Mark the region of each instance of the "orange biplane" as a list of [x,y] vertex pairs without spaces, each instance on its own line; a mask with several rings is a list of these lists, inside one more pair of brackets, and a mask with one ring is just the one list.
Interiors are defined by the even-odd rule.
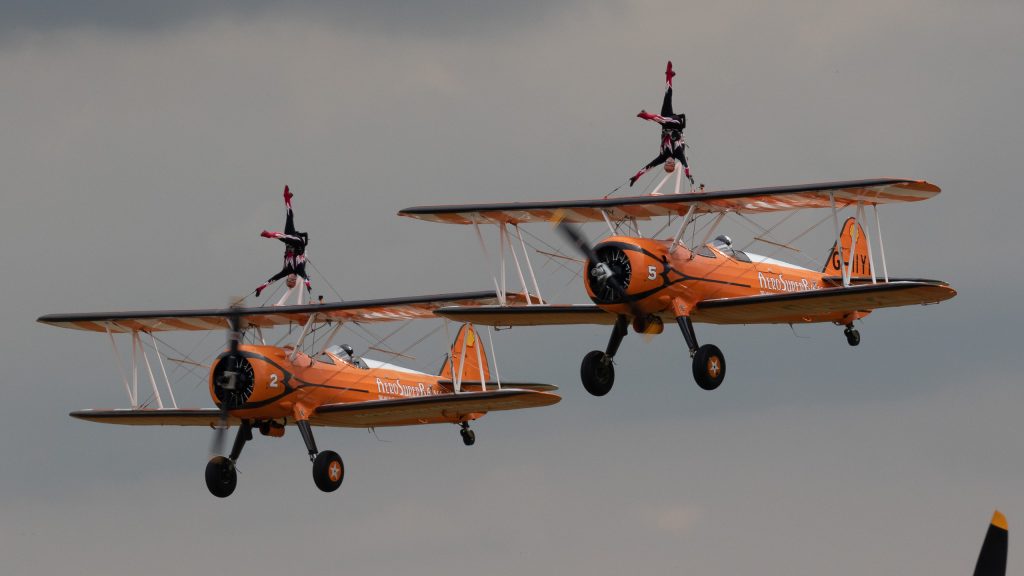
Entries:
[[[549,305],[527,299],[527,306],[442,307],[434,313],[450,319],[492,326],[520,326],[577,324],[615,325],[606,349],[588,352],[581,365],[581,378],[587,391],[598,396],[608,393],[614,382],[613,359],[630,325],[640,334],[662,333],[665,320],[674,320],[680,327],[690,352],[694,377],[701,389],[715,389],[724,381],[726,365],[721,349],[711,344],[698,345],[693,322],[724,324],[788,324],[828,322],[843,326],[849,344],[856,347],[861,336],[852,323],[879,308],[935,303],[954,297],[956,292],[943,281],[889,277],[877,214],[879,204],[921,201],[935,196],[941,190],[929,182],[898,179],[876,179],[764,188],[583,200],[412,207],[399,211],[399,215],[435,222],[475,226],[486,253],[479,224],[498,225],[502,258],[499,297],[504,288],[506,248],[511,250],[520,280],[527,285],[512,239],[512,230],[518,237],[535,290],[540,294],[519,225],[534,222],[554,222],[584,258],[585,288],[594,305]],[[813,270],[736,248],[727,236],[712,238],[725,215],[735,215],[756,226],[749,215],[830,207],[836,238],[823,270]],[[679,218],[675,237],[663,239],[641,237],[637,221],[661,216]],[[883,274],[877,276],[872,241],[861,226],[867,206],[873,207]],[[611,235],[592,247],[573,223],[605,222]],[[686,245],[684,235],[700,215],[710,217],[703,240]],[[787,242],[772,238],[773,227],[761,228],[754,240],[785,248],[808,231]],[[856,210],[856,216],[839,225],[838,211],[846,206]],[[623,236],[618,229],[631,226],[635,233]]]
[[[212,426],[215,430],[213,457],[206,466],[206,484],[213,495],[225,498],[234,491],[237,480],[235,465],[246,442],[253,438],[253,428],[270,437],[282,437],[288,424],[297,426],[313,463],[313,476],[316,486],[327,493],[338,489],[346,471],[338,453],[318,450],[312,432],[312,426],[367,428],[443,423],[459,424],[464,444],[472,445],[476,438],[468,423],[489,412],[546,406],[560,401],[551,385],[502,382],[499,377],[492,381],[484,345],[471,326],[461,326],[440,375],[433,375],[354,355],[351,347],[329,345],[343,324],[434,318],[431,311],[442,306],[471,306],[497,302],[493,291],[367,301],[249,308],[236,307],[212,310],[55,314],[39,317],[39,323],[109,334],[116,355],[115,333],[131,334],[131,377],[117,361],[132,407],[127,409],[75,411],[71,416],[89,421],[128,425]],[[228,348],[215,359],[209,371],[209,393],[218,408],[178,409],[154,333],[163,331],[228,329]],[[263,340],[263,329],[278,326],[303,326],[295,345],[267,345]],[[143,340],[150,340],[166,383],[171,406],[165,407]],[[138,386],[140,362],[148,374],[157,408],[140,407]],[[303,339],[318,327],[332,330],[319,351],[303,352]],[[239,426],[229,456],[222,456],[224,431],[230,424]]]

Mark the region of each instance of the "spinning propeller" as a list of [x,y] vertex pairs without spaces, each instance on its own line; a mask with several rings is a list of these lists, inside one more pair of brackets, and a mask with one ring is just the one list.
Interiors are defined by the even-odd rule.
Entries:
[[620,249],[611,247],[595,250],[579,228],[563,220],[557,222],[557,229],[576,249],[579,253],[587,259],[587,274],[590,280],[593,291],[598,300],[610,303],[626,303],[634,317],[644,318],[648,315],[635,302],[628,299],[627,288],[631,274],[631,266],[628,256]]
[[[214,393],[219,401],[221,410],[218,424],[216,427],[210,450],[212,455],[221,455],[224,450],[224,437],[228,427],[229,409],[241,406],[252,391],[253,381],[252,367],[239,351],[241,336],[241,317],[235,313],[227,317],[229,326],[228,335],[228,353],[214,366]],[[237,308],[233,304],[232,309]]]

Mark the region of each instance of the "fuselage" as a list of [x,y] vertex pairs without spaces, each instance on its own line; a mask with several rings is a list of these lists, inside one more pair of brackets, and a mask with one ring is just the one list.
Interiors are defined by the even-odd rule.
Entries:
[[226,392],[216,383],[226,370],[238,373],[236,391],[228,393],[228,404],[233,416],[257,420],[278,420],[308,417],[319,405],[421,397],[453,393],[451,386],[440,384],[440,377],[409,370],[384,367],[367,368],[357,365],[346,358],[327,352],[314,359],[301,353],[292,358],[292,349],[272,346],[244,345],[239,348],[243,362],[236,364],[226,352],[219,357],[210,372],[209,387],[211,398],[219,407]]
[[[640,310],[647,314],[676,316],[681,309],[688,313],[696,309],[698,303],[706,300],[801,292],[834,286],[823,273],[761,256],[751,255],[724,245],[708,244],[692,250],[682,245],[670,253],[672,241],[620,236],[612,236],[597,244],[594,249],[600,258],[608,263],[625,288],[626,299],[619,298],[597,279],[593,262],[586,262],[585,278],[588,295],[596,304],[616,314],[634,315],[634,311]],[[837,321],[831,317],[802,319],[804,321]],[[693,320],[701,320],[697,314]]]

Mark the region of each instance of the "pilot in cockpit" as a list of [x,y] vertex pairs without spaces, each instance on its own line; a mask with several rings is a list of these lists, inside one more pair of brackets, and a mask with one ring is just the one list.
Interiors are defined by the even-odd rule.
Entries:
[[712,242],[712,246],[720,251],[724,253],[728,253],[732,251],[732,240],[729,236],[725,235],[718,235]]
[[[358,357],[354,355],[354,350],[349,344],[343,344],[339,346],[331,346],[327,351],[329,352],[343,361],[355,367],[362,369],[366,369],[365,365]],[[341,356],[343,352],[345,356]]]

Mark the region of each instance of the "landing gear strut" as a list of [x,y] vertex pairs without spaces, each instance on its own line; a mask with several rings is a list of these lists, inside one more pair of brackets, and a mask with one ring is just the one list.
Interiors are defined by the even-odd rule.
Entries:
[[468,422],[460,422],[460,434],[462,438],[463,442],[466,446],[470,446],[474,445],[475,441],[475,432],[471,430]]
[[235,465],[246,442],[253,439],[251,421],[243,420],[236,435],[230,455],[226,457],[218,455],[211,458],[206,467],[205,478],[208,489],[215,497],[226,498],[232,494],[237,484],[237,473]]
[[694,378],[700,388],[707,390],[713,390],[719,387],[724,380],[726,367],[724,356],[717,346],[710,344],[699,346],[696,337],[692,322],[688,316],[678,316],[677,320],[687,344],[692,360],[692,369]]
[[328,450],[322,452],[318,452],[308,420],[300,420],[296,422],[313,465],[312,470],[314,482],[319,489],[324,492],[333,492],[339,488],[344,478],[345,469],[342,459],[336,452]]
[[850,346],[855,346],[859,345],[860,341],[860,336],[859,331],[854,328],[852,324],[848,324],[844,331],[847,341]]
[[626,316],[619,316],[614,327],[605,352],[597,350],[589,352],[584,358],[581,367],[581,379],[584,387],[591,395],[598,396],[606,395],[613,386],[615,375],[612,361],[623,339],[627,333],[629,321]]

